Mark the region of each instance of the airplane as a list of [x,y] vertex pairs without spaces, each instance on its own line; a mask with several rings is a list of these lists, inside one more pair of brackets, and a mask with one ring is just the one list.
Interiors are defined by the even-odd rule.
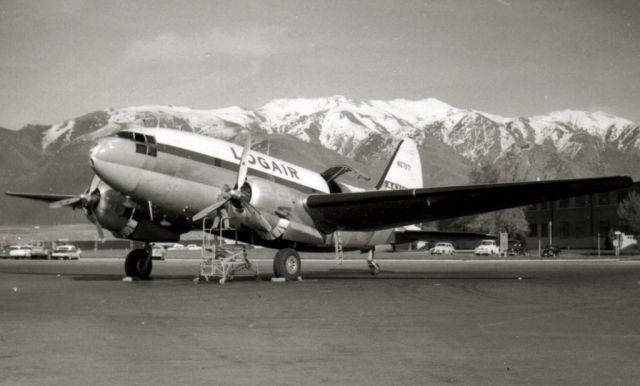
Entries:
[[149,279],[152,271],[151,242],[177,242],[183,233],[208,227],[220,229],[229,238],[231,228],[239,241],[277,249],[273,263],[274,275],[285,280],[297,279],[301,272],[300,252],[331,251],[336,249],[368,251],[367,264],[372,274],[378,274],[380,267],[374,260],[375,247],[386,243],[395,228],[423,222],[469,215],[624,188],[632,184],[631,178],[626,176],[427,188],[423,187],[422,170],[417,144],[408,138],[400,142],[374,190],[367,190],[341,182],[337,177],[356,170],[342,166],[332,167],[321,173],[251,150],[251,138],[249,134],[243,147],[220,139],[167,128],[131,127],[99,140],[89,151],[89,162],[95,174],[89,187],[81,195],[67,195],[5,192],[9,195],[49,202],[51,208],[82,208],[103,239],[103,227],[117,237],[146,242],[145,247],[131,250],[126,257],[124,267],[127,277]]

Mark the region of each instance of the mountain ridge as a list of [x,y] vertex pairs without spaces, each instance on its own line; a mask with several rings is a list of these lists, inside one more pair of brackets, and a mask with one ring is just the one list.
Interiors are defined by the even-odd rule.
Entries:
[[[258,109],[249,109],[236,106],[207,110],[169,105],[149,105],[104,109],[51,125],[30,125],[18,131],[0,129],[0,149],[4,157],[0,169],[0,180],[5,190],[25,189],[71,193],[82,191],[91,173],[85,154],[94,140],[131,126],[170,127],[237,142],[242,141],[244,130],[249,130],[256,139],[268,142],[272,152],[291,162],[312,165],[314,170],[320,171],[335,159],[355,161],[354,165],[376,179],[399,141],[404,138],[413,138],[421,149],[425,186],[463,185],[468,182],[468,172],[478,163],[489,162],[499,167],[502,181],[587,177],[603,175],[622,174],[640,177],[640,172],[633,167],[640,161],[640,127],[634,122],[602,112],[589,112],[565,109],[531,117],[504,117],[496,114],[454,107],[435,98],[412,100],[403,99],[360,101],[337,95],[325,98],[284,98],[272,100]],[[21,204],[0,199],[0,210],[6,209],[16,218],[12,205],[27,211],[20,219],[28,219],[31,214],[39,219],[47,216],[32,213]],[[80,178],[75,180],[68,175],[55,179],[70,165]],[[302,151],[286,151],[294,146],[306,149]],[[340,157],[327,155],[326,151],[339,153]]]

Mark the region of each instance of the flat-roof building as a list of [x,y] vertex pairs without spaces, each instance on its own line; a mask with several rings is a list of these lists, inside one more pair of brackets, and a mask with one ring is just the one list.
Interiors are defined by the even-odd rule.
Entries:
[[551,234],[553,244],[562,248],[583,249],[593,249],[598,248],[598,242],[601,248],[611,248],[611,235],[616,231],[627,233],[632,233],[626,224],[617,214],[618,205],[622,200],[626,199],[631,191],[640,192],[640,183],[634,183],[631,187],[621,190],[583,196],[532,205],[525,209],[525,213],[530,229],[527,243],[530,249],[540,241],[543,246],[549,243],[549,238]]

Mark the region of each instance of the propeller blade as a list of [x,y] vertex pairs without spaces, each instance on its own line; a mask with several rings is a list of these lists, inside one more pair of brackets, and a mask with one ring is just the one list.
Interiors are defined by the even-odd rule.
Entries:
[[251,136],[249,133],[243,149],[243,152],[241,158],[240,165],[238,173],[236,186],[235,189],[239,189],[245,182],[247,176],[248,168],[248,161],[250,153],[251,141]]
[[100,241],[103,242],[104,242],[105,239],[103,230],[99,222],[100,221],[96,221],[95,226],[96,224],[96,229],[99,236]]
[[202,210],[192,217],[193,221],[198,221],[214,212],[229,201],[231,199],[228,197],[223,199],[216,202]]
[[217,226],[220,225],[221,216],[219,215],[215,217],[212,226],[210,227],[214,229],[219,227]]
[[91,207],[89,207],[89,211],[94,219],[95,221],[94,223],[96,227],[97,232],[99,236],[100,241],[103,242],[105,239],[103,230],[99,221],[94,211]]
[[94,175],[90,184],[90,185],[84,193],[76,196],[57,201],[50,203],[49,207],[53,209],[59,208],[67,206],[71,206],[79,202],[83,202],[83,204],[91,203],[89,201],[93,198],[91,193],[95,191],[101,181],[97,175]]
[[49,205],[49,207],[54,209],[56,208],[60,208],[65,206],[69,206],[77,203],[83,200],[85,198],[82,196],[75,196],[77,197],[73,197],[57,201],[54,202]]
[[91,193],[97,188],[101,181],[99,177],[98,176],[94,174],[88,190],[89,195]]

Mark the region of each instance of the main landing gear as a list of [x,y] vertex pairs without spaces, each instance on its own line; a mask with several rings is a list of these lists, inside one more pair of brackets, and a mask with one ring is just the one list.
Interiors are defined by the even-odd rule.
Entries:
[[[295,249],[291,248],[286,248],[278,251],[275,256],[273,262],[274,277],[284,279],[288,281],[299,280],[301,276],[301,260],[299,255]],[[125,272],[127,277],[134,279],[149,280],[153,265],[152,263],[151,248],[149,244],[143,248],[134,249],[128,254],[125,260]],[[374,260],[374,254],[375,250],[371,249],[368,253],[367,264],[370,270],[371,275],[377,275],[380,271],[380,267]],[[245,255],[244,261],[251,265]],[[224,273],[221,278],[226,279]]]
[[148,243],[144,248],[133,249],[127,256],[125,260],[125,273],[127,277],[144,280],[149,280],[152,269],[151,247]]
[[299,279],[301,274],[301,261],[298,253],[293,248],[286,248],[278,251],[274,257],[273,266],[275,277],[279,278],[283,278],[288,281]]

